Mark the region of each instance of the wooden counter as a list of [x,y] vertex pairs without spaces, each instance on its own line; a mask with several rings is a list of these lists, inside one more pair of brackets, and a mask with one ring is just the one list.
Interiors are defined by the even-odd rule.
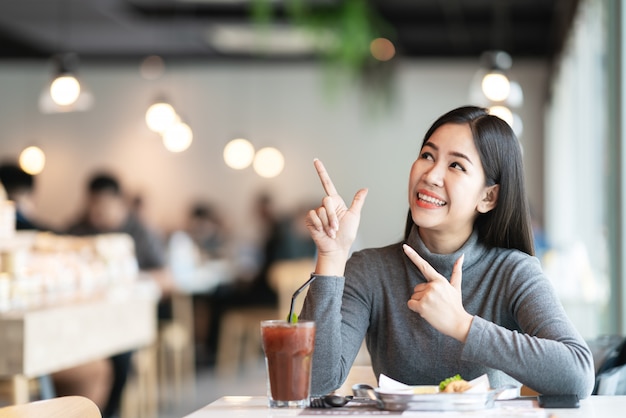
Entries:
[[14,310],[0,313],[0,377],[13,379],[13,403],[24,403],[28,401],[28,379],[37,377],[79,365],[87,362],[149,345],[155,340],[157,329],[157,316],[156,312],[157,298],[154,293],[137,283],[136,287],[97,296],[83,297],[56,303],[50,303],[29,309]]

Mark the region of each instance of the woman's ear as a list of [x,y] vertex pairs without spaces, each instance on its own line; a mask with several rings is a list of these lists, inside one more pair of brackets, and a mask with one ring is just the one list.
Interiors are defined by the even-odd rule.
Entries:
[[499,184],[494,184],[496,185],[490,186],[485,188],[483,196],[477,207],[478,212],[482,213],[486,213],[490,211],[497,206],[499,191]]

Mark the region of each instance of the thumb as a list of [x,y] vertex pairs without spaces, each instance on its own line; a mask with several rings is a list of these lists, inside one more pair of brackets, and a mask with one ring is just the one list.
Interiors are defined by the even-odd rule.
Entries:
[[462,277],[462,268],[464,260],[464,254],[462,254],[456,261],[453,267],[452,273],[450,279],[450,284],[461,293]]
[[355,213],[360,216],[360,213],[364,204],[366,197],[368,193],[368,189],[360,189],[355,195],[349,209],[350,211]]

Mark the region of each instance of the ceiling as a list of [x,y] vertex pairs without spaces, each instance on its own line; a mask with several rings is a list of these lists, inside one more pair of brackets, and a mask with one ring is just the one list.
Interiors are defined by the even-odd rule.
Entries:
[[[251,22],[251,0],[3,0],[0,16],[0,60],[23,58],[47,59],[52,55],[63,52],[76,52],[82,60],[125,60],[157,55],[170,59],[297,59],[310,58],[315,55],[292,48],[289,54],[276,50],[263,56],[220,44],[234,36],[224,29],[248,27]],[[578,0],[367,0],[373,11],[392,29],[389,33],[395,44],[398,56],[411,58],[432,57],[478,57],[484,50],[503,49],[510,53],[514,59],[520,57],[551,60],[560,47]],[[343,0],[306,0],[314,11],[334,12]],[[286,22],[284,1],[269,0],[276,22]],[[277,37],[288,47],[295,37],[283,33]]]

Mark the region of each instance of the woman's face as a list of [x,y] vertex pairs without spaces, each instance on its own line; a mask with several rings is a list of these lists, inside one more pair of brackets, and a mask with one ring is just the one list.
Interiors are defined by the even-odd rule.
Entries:
[[420,227],[420,234],[424,239],[424,234],[431,232],[441,235],[451,235],[462,244],[471,234],[474,221],[478,214],[491,210],[497,201],[498,186],[486,186],[484,170],[472,136],[471,128],[466,124],[444,124],[436,130],[423,146],[417,159],[412,165],[409,182],[409,202],[413,221]]
[[88,217],[91,224],[97,229],[103,232],[110,232],[119,230],[124,224],[128,215],[128,209],[123,197],[107,191],[103,191],[94,194],[89,197],[88,206]]

